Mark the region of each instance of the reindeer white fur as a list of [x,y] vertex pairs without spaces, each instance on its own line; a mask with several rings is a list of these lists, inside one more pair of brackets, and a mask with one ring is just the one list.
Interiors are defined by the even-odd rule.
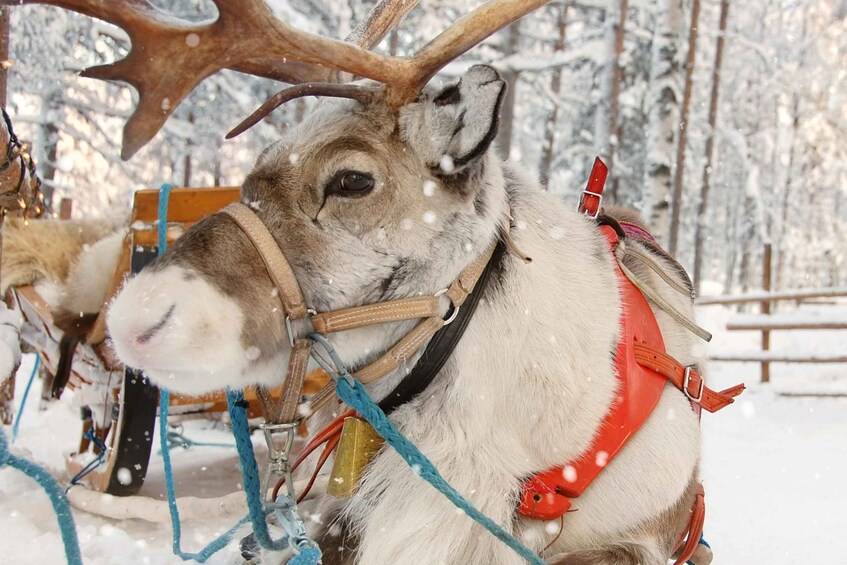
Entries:
[[[700,429],[685,397],[669,384],[650,419],[563,518],[563,527],[517,517],[515,504],[524,477],[573,460],[588,447],[615,394],[614,356],[621,308],[610,250],[594,223],[546,192],[490,150],[505,84],[491,68],[472,67],[457,85],[430,90],[394,115],[383,105],[363,106],[356,102],[326,102],[300,127],[262,154],[241,191],[273,233],[294,270],[309,305],[324,310],[437,291],[445,286],[497,236],[504,219],[510,217],[512,238],[533,259],[530,265],[506,254],[497,266],[468,329],[442,371],[424,394],[398,409],[391,419],[433,461],[445,478],[485,513],[553,563],[664,564],[686,523],[697,476]],[[273,385],[286,363],[288,348],[272,286],[255,251],[229,219],[217,214],[191,228],[163,259],[128,283],[112,305],[107,319],[116,350],[123,359],[174,391],[192,393],[259,382]],[[314,527],[326,552],[324,563],[478,565],[522,563],[520,557],[482,529],[407,468],[393,451],[385,447],[369,466],[358,494],[348,501],[320,495],[313,510],[320,520]],[[405,322],[332,336],[332,340],[345,362],[353,368],[386,351],[413,323]],[[668,352],[684,364],[696,363],[692,337],[662,312],[656,312]],[[368,172],[376,180],[372,192],[356,197],[327,189],[344,170]],[[679,310],[691,315],[691,304],[648,271],[640,275]],[[377,400],[394,387],[416,359],[368,388]]]

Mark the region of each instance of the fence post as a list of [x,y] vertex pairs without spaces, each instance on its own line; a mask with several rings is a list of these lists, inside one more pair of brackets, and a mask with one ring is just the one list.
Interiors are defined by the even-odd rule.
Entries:
[[59,218],[63,220],[70,220],[72,216],[73,200],[69,198],[63,197],[60,202],[59,213]]
[[[772,247],[770,243],[764,244],[763,259],[763,289],[766,293],[771,291],[771,269]],[[769,371],[770,365],[768,361],[761,361],[761,383],[767,383],[770,379],[770,373]],[[764,329],[762,332],[762,352],[769,352],[770,340],[770,330]],[[761,302],[761,313],[767,315],[771,313],[771,305],[770,301],[766,299]]]

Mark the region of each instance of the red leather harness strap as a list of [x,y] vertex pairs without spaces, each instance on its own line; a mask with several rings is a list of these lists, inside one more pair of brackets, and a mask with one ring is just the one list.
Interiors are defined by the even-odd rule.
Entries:
[[[576,460],[567,465],[555,467],[532,476],[524,483],[518,513],[529,518],[551,520],[563,516],[570,508],[572,499],[580,496],[596,477],[649,417],[662,394],[666,382],[670,381],[688,397],[695,412],[699,415],[701,407],[712,413],[734,402],[734,398],[745,389],[743,384],[718,392],[706,387],[704,380],[694,367],[685,367],[666,353],[661,333],[652,310],[641,292],[622,272],[616,264],[615,269],[621,294],[623,309],[621,317],[622,332],[615,359],[618,388],[617,395],[600,425],[591,446]],[[693,544],[695,550],[702,528],[703,498],[702,489],[698,493],[686,546]],[[612,227],[603,225],[599,228],[613,250],[619,244],[618,234]],[[593,211],[583,203],[584,212],[589,214]]]
[[711,413],[715,412],[734,402],[734,398],[745,390],[745,385],[741,384],[718,392],[707,387],[704,380],[694,367],[685,367],[665,352],[657,350],[644,343],[634,343],[634,357],[640,365],[647,367],[663,375],[687,396],[692,401]]
[[[636,343],[646,344],[654,350],[665,351],[660,329],[645,298],[616,265],[615,269],[621,294],[623,309],[621,317],[622,331],[615,358],[615,364],[618,386],[616,397],[602,421],[591,445],[581,457],[567,465],[552,468],[533,476],[525,483],[518,512],[524,516],[536,519],[549,520],[561,517],[570,507],[572,498],[579,497],[602,470],[615,456],[651,414],[663,391],[667,379],[662,374],[639,364],[634,353]],[[610,226],[603,226],[599,228],[613,249],[619,242],[616,232]]]
[[[674,565],[681,565],[690,560],[697,548],[701,538],[703,530],[705,518],[705,509],[704,490],[702,484],[698,484],[690,521],[687,529],[683,534],[678,544],[677,549],[679,553]],[[678,546],[682,546],[681,551]]]

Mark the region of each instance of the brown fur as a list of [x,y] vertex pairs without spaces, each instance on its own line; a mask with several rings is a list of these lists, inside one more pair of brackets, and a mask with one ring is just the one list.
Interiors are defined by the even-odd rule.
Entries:
[[[350,533],[350,529],[344,524],[339,524],[339,527],[331,527],[323,530],[321,538],[317,540],[323,554],[322,559],[323,565],[353,565],[355,559],[358,542]],[[331,531],[337,534],[332,535]]]
[[[581,550],[558,555],[548,559],[548,563],[555,565],[638,565],[652,564],[654,560],[646,553],[643,545],[637,542],[631,542],[624,539],[658,539],[662,541],[662,555],[670,555],[675,549],[689,523],[690,515],[696,494],[698,473],[696,472],[685,492],[672,507],[657,517],[625,534],[620,542],[600,548]],[[703,561],[700,565],[708,565],[709,561]]]
[[94,219],[74,221],[34,220],[27,221],[17,218],[7,218],[3,230],[3,236],[0,290],[4,295],[10,287],[32,284],[43,279],[59,283],[65,280],[76,258],[86,245],[90,245],[114,231],[118,225],[114,220]]

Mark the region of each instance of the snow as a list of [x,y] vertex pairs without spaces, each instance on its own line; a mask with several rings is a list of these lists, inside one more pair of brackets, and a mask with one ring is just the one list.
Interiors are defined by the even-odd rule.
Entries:
[[[819,387],[824,383],[847,390],[847,366],[773,365],[771,385],[758,385],[758,364],[712,363],[708,371],[710,386],[719,389],[745,381],[749,388],[735,404],[716,414],[703,413],[703,453],[702,472],[707,500],[706,538],[714,548],[717,565],[843,563],[847,542],[842,533],[842,507],[846,495],[842,477],[847,476],[847,398],[791,397],[782,394],[787,390],[802,391],[801,382]],[[109,565],[129,563],[177,564],[183,562],[171,554],[171,533],[164,510],[161,459],[154,448],[149,474],[141,493],[149,503],[163,501],[145,514],[157,521],[109,519],[74,509],[86,565]],[[242,504],[238,497],[241,486],[233,449],[194,447],[172,450],[178,496],[206,498],[226,497],[226,507],[214,512],[216,501],[183,502],[187,509],[195,503],[204,509],[197,512],[187,511],[183,531],[183,549],[195,551],[237,521]],[[0,542],[6,559],[19,565],[63,562],[63,548],[48,500],[34,484],[12,469],[0,469]],[[15,450],[46,466],[63,483],[69,480],[63,469],[62,452],[72,448],[78,438],[79,417],[69,397],[41,412],[31,397]],[[716,333],[711,351],[754,350],[759,341],[758,332],[721,332],[732,311],[724,306],[700,307],[697,319]],[[812,354],[839,352],[845,334],[839,331],[773,332],[774,349],[790,347]],[[228,432],[211,422],[186,421],[184,435],[198,441],[231,442]],[[118,516],[124,501],[73,489],[76,505],[88,494],[86,503],[103,511],[114,504]],[[34,359],[26,354],[17,380],[18,404]],[[239,563],[237,551],[232,546],[210,561],[213,565]],[[29,394],[36,399],[41,389],[37,383]],[[257,451],[262,452],[261,442],[255,437]],[[847,313],[847,305],[836,309]]]

